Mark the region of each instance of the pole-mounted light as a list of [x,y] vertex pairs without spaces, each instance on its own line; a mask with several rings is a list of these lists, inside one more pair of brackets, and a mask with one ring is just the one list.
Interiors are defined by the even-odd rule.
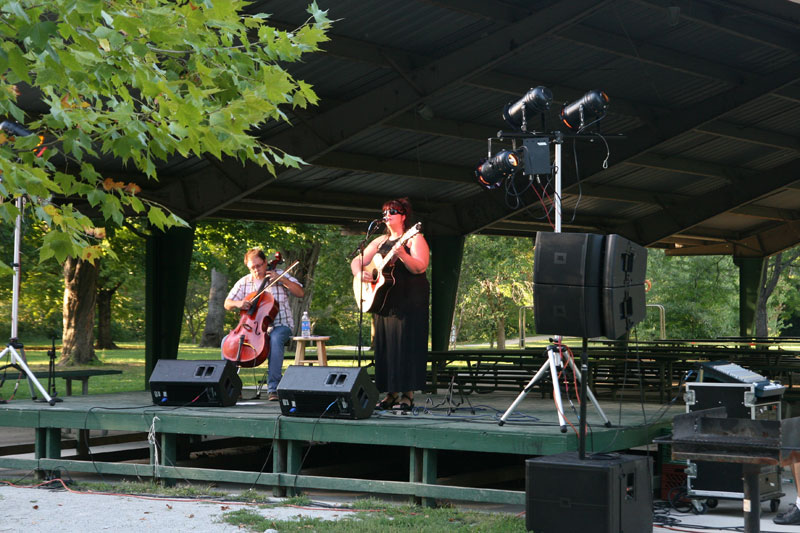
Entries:
[[572,131],[580,131],[590,124],[596,122],[604,117],[609,103],[609,98],[603,91],[597,90],[591,90],[578,100],[564,106],[561,111],[560,116],[563,123]]
[[529,117],[536,113],[543,113],[549,109],[553,96],[551,90],[543,86],[538,86],[529,90],[522,98],[515,102],[507,104],[503,111],[503,118],[514,129],[523,131],[527,131],[527,122]]
[[489,158],[481,160],[475,171],[475,174],[480,184],[487,189],[493,189],[498,187],[505,178],[513,174],[520,168],[521,162],[519,155],[512,151],[506,150],[502,150]]

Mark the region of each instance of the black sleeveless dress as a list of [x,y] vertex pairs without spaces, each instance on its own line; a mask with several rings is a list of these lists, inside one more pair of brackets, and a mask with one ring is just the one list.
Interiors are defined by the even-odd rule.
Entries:
[[[374,342],[375,364],[375,383],[380,392],[402,392],[420,390],[425,387],[426,377],[429,313],[429,297],[430,287],[425,273],[419,274],[412,274],[400,260],[395,260],[394,264],[384,266],[384,276],[389,272],[395,283],[389,291],[383,308],[373,314],[375,327]],[[379,248],[378,252],[385,256],[397,240],[387,240]]]

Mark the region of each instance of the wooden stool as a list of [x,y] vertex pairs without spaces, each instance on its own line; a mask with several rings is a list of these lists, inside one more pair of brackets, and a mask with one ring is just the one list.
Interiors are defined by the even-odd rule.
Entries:
[[[327,366],[326,341],[331,338],[328,336],[311,336],[307,337],[299,336],[291,337],[296,343],[296,351],[294,363],[296,365],[304,365],[306,364],[313,365],[315,361],[319,366]],[[317,352],[317,357],[316,361],[312,360],[306,360],[305,357],[306,344],[310,342],[316,342]]]

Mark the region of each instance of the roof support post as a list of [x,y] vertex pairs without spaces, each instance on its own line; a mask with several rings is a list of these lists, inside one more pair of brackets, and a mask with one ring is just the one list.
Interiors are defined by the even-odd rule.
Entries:
[[751,337],[755,335],[755,322],[758,298],[763,270],[766,264],[766,258],[756,258],[734,257],[734,263],[739,269],[739,335],[745,337]]
[[447,350],[456,301],[457,291],[465,240],[464,235],[437,235],[428,237],[432,258],[432,301],[431,340],[432,350],[437,351]]
[[145,388],[149,391],[149,378],[159,358],[176,359],[177,355],[192,254],[194,228],[173,227],[165,231],[154,229],[148,237],[146,246],[145,327]]

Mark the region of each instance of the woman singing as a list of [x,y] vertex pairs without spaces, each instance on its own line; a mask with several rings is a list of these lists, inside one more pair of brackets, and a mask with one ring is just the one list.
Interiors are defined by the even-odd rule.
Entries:
[[[384,305],[378,310],[373,310],[375,330],[373,342],[375,358],[375,380],[377,388],[386,394],[376,406],[381,409],[411,410],[414,404],[414,391],[422,389],[425,384],[427,356],[429,284],[425,273],[429,263],[429,247],[424,237],[418,233],[397,249],[393,257],[383,269],[384,276],[395,281],[389,290]],[[376,253],[384,257],[408,229],[412,213],[411,205],[407,197],[386,202],[382,209],[387,234],[374,239],[364,250],[363,265],[369,265]],[[354,276],[361,276],[364,282],[374,281],[371,272],[362,272],[362,256],[357,256],[350,264]]]

